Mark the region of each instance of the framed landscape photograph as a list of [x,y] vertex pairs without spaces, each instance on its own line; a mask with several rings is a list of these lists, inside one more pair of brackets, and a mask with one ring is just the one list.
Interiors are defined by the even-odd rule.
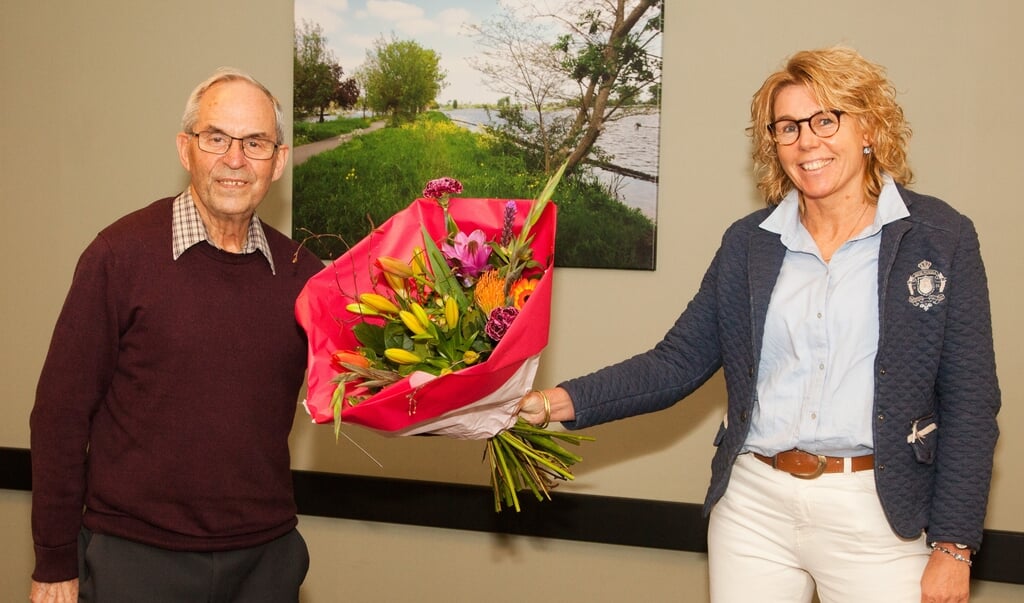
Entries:
[[555,266],[652,270],[655,266],[661,87],[662,0],[430,0],[295,0],[293,236],[327,259],[338,257],[377,226],[421,196],[427,181],[443,177],[458,179],[467,198],[533,199],[560,165],[567,168],[553,199],[558,208]]

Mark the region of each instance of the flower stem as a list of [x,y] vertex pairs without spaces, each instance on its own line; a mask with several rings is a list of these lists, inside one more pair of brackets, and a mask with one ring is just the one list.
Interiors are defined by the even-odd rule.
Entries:
[[490,438],[487,442],[485,454],[488,458],[491,470],[491,479],[496,511],[502,511],[502,505],[520,510],[520,506],[517,491],[529,489],[539,501],[551,499],[550,491],[557,484],[557,480],[574,480],[570,466],[580,461],[582,457],[567,450],[555,441],[556,439],[576,445],[583,441],[593,441],[592,437],[544,429],[533,426],[520,419],[513,427]]

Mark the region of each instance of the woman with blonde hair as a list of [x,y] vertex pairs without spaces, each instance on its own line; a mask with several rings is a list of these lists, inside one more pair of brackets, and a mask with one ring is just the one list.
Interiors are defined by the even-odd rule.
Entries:
[[941,200],[911,191],[906,147],[911,133],[884,69],[850,49],[837,47],[799,52],[765,81],[752,100],[750,132],[759,187],[768,205],[729,227],[696,295],[661,341],[646,353],[522,398],[520,416],[535,424],[556,420],[573,429],[668,408],[723,369],[729,405],[718,435],[707,499],[710,586],[712,601],[810,602],[816,590],[820,601],[967,601],[972,553],[980,548],[995,445],[1000,395],[995,370],[987,281],[973,222]]

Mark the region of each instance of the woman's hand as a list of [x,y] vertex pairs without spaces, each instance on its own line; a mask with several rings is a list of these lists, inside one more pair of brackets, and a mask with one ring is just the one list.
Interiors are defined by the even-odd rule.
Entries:
[[[939,551],[935,551],[931,555],[921,580],[922,594],[921,603],[967,603],[969,599],[970,573],[970,568],[967,564]],[[948,543],[939,543],[952,551],[955,545]],[[969,551],[962,551],[965,556],[970,555]]]
[[569,421],[576,418],[572,401],[567,391],[561,388],[553,388],[539,391],[532,391],[526,394],[519,402],[519,416],[526,421],[536,426],[545,426],[551,421]]

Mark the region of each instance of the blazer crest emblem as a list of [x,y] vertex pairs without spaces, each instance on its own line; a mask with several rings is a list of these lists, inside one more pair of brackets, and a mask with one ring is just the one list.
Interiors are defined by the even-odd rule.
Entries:
[[934,306],[945,300],[944,290],[946,285],[947,279],[941,272],[932,268],[931,262],[924,260],[917,265],[920,270],[913,273],[906,282],[910,294],[908,301],[913,305],[925,311],[929,310]]

